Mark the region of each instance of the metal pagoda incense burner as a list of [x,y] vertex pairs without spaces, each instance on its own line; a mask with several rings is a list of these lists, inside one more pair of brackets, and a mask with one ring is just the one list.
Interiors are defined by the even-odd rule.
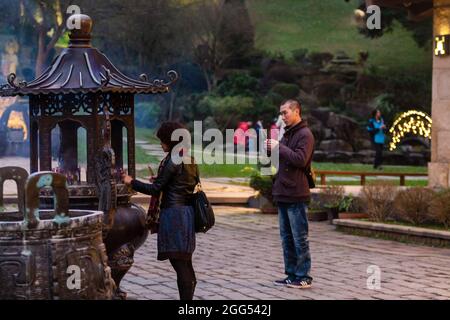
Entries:
[[[148,231],[145,226],[146,212],[140,207],[130,202],[132,191],[120,181],[120,175],[124,170],[124,151],[123,142],[126,137],[127,163],[128,175],[135,176],[134,95],[166,93],[178,78],[176,71],[168,71],[169,81],[155,80],[149,82],[145,73],[137,80],[125,76],[109,61],[107,57],[91,45],[92,19],[85,15],[73,15],[68,19],[79,19],[82,28],[71,31],[69,45],[38,78],[28,83],[16,81],[16,76],[12,73],[8,78],[8,84],[0,86],[0,96],[29,96],[30,169],[31,173],[54,171],[66,176],[70,210],[103,210],[103,235],[112,276],[117,286],[116,297],[126,298],[126,294],[120,290],[120,281],[133,264],[134,251],[147,239]],[[84,128],[86,132],[87,164],[85,181],[81,177],[78,161],[78,128]],[[41,210],[53,208],[54,192],[51,188],[43,187],[39,194]],[[60,136],[58,157],[59,163],[57,168],[52,168],[52,130],[58,126],[60,131]]]

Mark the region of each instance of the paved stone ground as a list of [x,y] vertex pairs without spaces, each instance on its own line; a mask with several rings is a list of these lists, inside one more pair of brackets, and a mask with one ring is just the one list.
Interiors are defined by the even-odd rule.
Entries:
[[[314,280],[312,289],[293,289],[271,285],[273,280],[283,277],[283,264],[276,215],[264,215],[253,209],[234,207],[215,207],[217,218],[216,226],[206,234],[202,234],[197,237],[197,249],[194,255],[194,267],[197,273],[198,283],[195,298],[200,300],[231,299],[380,299],[450,299],[450,250],[404,244],[390,241],[347,235],[335,231],[334,227],[324,222],[310,222],[310,244],[312,252],[312,274]],[[178,299],[175,274],[168,261],[161,262],[156,260],[156,235],[151,235],[145,244],[136,252],[134,265],[122,282],[122,288],[129,292],[129,299]],[[367,288],[367,267],[375,264],[381,268],[381,290],[371,290]]]

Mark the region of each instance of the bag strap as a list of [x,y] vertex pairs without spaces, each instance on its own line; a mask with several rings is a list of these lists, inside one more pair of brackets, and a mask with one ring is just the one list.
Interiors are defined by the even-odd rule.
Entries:
[[199,189],[197,190],[202,190],[202,187],[199,175],[198,165],[196,165],[196,177],[195,175],[196,183],[197,183],[196,188],[198,185]]
[[[314,154],[315,149],[313,145],[313,149],[310,157],[307,163],[307,167],[306,165],[305,168],[304,172],[307,173],[308,171],[311,172],[312,159]],[[304,128],[309,128],[306,126],[305,126]],[[303,128],[299,129],[302,130]]]
[[[195,161],[196,160],[192,159],[194,162],[192,163],[194,163],[196,168],[196,172],[195,176],[196,186],[194,189],[194,191],[196,187],[197,188],[198,185],[198,190],[202,190],[201,182],[200,180],[198,166],[195,162]],[[185,169],[184,168],[184,164],[185,165],[183,161],[181,165],[181,170]]]
[[312,164],[312,160],[314,153],[315,149],[314,151],[314,146],[313,148],[310,159],[309,159],[308,163],[307,170],[311,172]]

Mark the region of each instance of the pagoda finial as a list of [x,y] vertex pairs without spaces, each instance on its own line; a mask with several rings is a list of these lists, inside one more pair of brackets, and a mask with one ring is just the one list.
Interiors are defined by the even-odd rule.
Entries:
[[88,15],[82,14],[74,14],[69,17],[67,24],[74,27],[71,31],[69,35],[70,40],[69,47],[91,47],[90,41],[91,39],[91,33],[93,24],[92,20]]

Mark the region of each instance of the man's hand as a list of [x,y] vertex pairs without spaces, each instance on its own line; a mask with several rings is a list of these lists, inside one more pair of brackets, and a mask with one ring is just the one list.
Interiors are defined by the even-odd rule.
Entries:
[[264,146],[265,144],[266,149],[271,151],[279,145],[279,142],[277,140],[273,139],[266,139],[265,142]]
[[124,174],[123,173],[122,178],[123,182],[128,185],[130,185],[133,179],[131,176]]

